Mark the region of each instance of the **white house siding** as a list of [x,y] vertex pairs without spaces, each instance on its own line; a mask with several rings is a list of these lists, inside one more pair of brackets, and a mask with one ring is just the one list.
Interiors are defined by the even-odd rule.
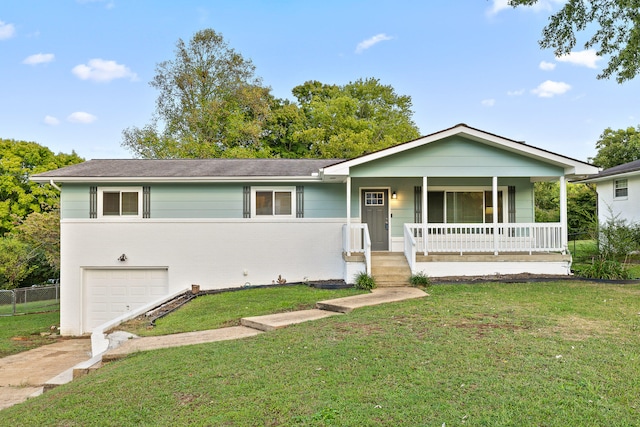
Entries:
[[[617,177],[607,181],[597,182],[598,204],[598,213],[599,221],[603,223],[614,216],[618,216],[619,219],[624,219],[631,223],[640,223],[640,175],[634,176]],[[628,196],[625,198],[614,199],[614,179],[628,179]]]
[[[111,221],[62,219],[61,224],[61,334],[66,335],[78,335],[91,332],[82,325],[83,273],[90,269],[166,269],[168,278],[168,293],[189,288],[191,284],[198,284],[203,289],[210,289],[270,284],[280,276],[290,283],[321,279],[342,279],[346,275],[342,254],[342,225],[345,219],[299,219],[283,221],[258,221],[254,219],[224,220],[181,220],[143,219],[132,221]],[[126,262],[117,260],[122,254],[126,255]]]

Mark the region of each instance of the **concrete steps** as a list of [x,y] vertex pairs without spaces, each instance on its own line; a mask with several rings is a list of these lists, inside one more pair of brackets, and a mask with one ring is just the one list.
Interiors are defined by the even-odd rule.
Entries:
[[371,266],[372,270],[372,274],[378,287],[403,286],[409,285],[409,280],[411,276],[411,271],[404,253],[394,252],[372,252]]

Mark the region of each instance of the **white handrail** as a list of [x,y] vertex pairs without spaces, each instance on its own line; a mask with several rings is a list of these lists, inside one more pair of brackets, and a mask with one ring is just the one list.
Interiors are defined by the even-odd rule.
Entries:
[[412,275],[415,270],[416,254],[416,240],[413,235],[412,231],[408,224],[404,224],[404,253],[409,265]]
[[[371,274],[371,248],[372,244],[367,223],[351,223],[351,230],[347,230],[347,224],[343,225],[343,251],[346,253],[361,253],[365,256],[366,270],[366,274]],[[350,239],[347,239],[347,233],[350,233]]]

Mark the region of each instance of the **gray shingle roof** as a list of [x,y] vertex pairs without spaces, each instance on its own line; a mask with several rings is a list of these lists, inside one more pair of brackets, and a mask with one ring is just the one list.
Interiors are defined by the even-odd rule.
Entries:
[[606,169],[595,175],[589,177],[588,180],[595,179],[618,175],[636,171],[640,171],[640,160],[636,160],[631,162],[619,165]]
[[92,160],[82,163],[34,175],[34,178],[123,178],[131,177],[140,178],[161,178],[252,177],[299,177],[310,176],[321,168],[337,163],[341,159],[192,159],[158,160],[136,159],[106,160]]

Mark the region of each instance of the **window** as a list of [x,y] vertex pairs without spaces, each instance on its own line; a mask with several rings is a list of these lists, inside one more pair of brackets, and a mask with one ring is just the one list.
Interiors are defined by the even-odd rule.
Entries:
[[627,179],[617,179],[619,180],[614,180],[614,198],[626,198],[628,195],[628,183]]
[[[494,214],[496,207],[493,203],[492,198],[492,191],[471,189],[462,191],[428,191],[427,196],[428,223],[492,223]],[[503,206],[504,202],[502,189],[498,193],[497,213],[498,217],[498,222],[503,222]]]
[[366,191],[365,194],[365,206],[383,206],[384,204],[384,192],[378,192]]
[[292,217],[296,214],[295,196],[296,187],[285,187],[259,188],[252,188],[252,194],[253,204],[252,202],[253,213],[252,217]]
[[129,188],[125,187],[121,188],[98,188],[97,209],[98,216],[106,218],[113,217],[142,217],[142,188],[134,187]]

